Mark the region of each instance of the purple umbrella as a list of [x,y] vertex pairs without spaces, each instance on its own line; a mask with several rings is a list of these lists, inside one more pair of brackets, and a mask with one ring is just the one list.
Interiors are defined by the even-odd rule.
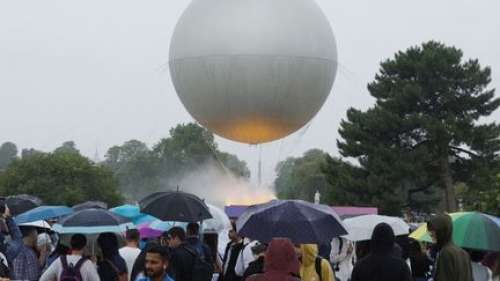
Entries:
[[162,233],[163,231],[151,228],[148,224],[143,224],[138,226],[139,231],[141,239],[146,238],[154,238],[159,237]]

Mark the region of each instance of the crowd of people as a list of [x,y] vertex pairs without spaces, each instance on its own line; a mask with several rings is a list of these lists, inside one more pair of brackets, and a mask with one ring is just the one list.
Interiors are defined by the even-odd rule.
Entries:
[[101,233],[95,237],[74,233],[66,243],[55,233],[46,233],[32,226],[17,226],[7,207],[2,217],[5,228],[0,234],[0,281],[14,280],[41,281],[214,281],[349,281],[368,281],[372,280],[397,281],[500,281],[500,254],[492,253],[485,257],[485,253],[456,247],[452,241],[452,222],[448,215],[435,216],[428,223],[428,229],[434,243],[425,247],[417,241],[395,236],[393,230],[388,224],[382,223],[375,227],[370,241],[352,242],[337,236],[328,244],[294,244],[286,238],[275,238],[267,244],[240,236],[236,230],[234,223],[228,233],[229,242],[220,254],[218,250],[216,233],[201,233],[199,223],[189,223],[186,228],[174,227],[153,239],[141,239],[138,229],[128,229],[124,235],[111,233]]

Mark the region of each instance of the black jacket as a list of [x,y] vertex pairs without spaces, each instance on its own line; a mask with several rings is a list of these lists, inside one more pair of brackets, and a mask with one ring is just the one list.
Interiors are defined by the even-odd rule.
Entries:
[[375,227],[372,235],[371,246],[371,251],[369,255],[359,261],[355,266],[352,274],[351,281],[411,281],[412,279],[410,271],[405,261],[398,257],[394,256],[393,249],[394,241],[395,237],[392,229],[388,224],[382,223]]
[[172,250],[172,254],[169,269],[169,273],[174,280],[179,281],[192,281],[192,271],[194,263],[195,256],[185,248],[190,247],[187,243],[183,243],[178,247]]
[[243,276],[243,280],[246,280],[247,277],[254,274],[264,273],[264,258],[262,255],[255,260],[254,261],[249,263],[248,267],[245,271]]

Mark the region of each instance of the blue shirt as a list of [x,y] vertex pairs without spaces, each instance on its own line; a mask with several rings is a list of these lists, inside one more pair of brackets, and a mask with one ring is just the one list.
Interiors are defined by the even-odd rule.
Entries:
[[[141,274],[142,275],[140,275],[134,280],[137,281],[152,281],[152,279]],[[173,279],[167,274],[166,274],[163,280],[164,281],[174,281],[174,279]]]

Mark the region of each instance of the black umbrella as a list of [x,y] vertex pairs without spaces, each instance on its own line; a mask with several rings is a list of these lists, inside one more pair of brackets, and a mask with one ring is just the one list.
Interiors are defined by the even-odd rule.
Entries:
[[73,208],[75,211],[79,211],[81,210],[94,208],[99,209],[107,209],[108,206],[107,203],[100,201],[87,201],[73,206]]
[[211,218],[212,217],[206,204],[199,198],[193,194],[177,191],[171,191],[167,192],[161,192],[153,193],[139,202],[141,212],[151,215],[161,220],[166,221],[191,222],[196,222]]
[[123,217],[105,209],[83,209],[85,210],[78,211],[60,220],[58,223],[53,226],[53,230],[62,234],[70,233],[93,234],[108,232],[112,232],[117,233],[124,232],[129,228],[134,228],[134,226],[128,218]]
[[35,208],[41,206],[43,201],[39,198],[35,196],[25,194],[21,194],[19,195],[15,195],[7,197],[5,203],[9,208],[12,215],[13,216],[15,216]]
[[274,200],[267,203],[251,206],[240,217],[237,222],[237,230],[241,236],[248,237],[263,242],[268,242],[275,237],[286,237],[298,244],[311,243],[329,243],[333,238],[347,234],[347,232],[338,216],[331,207],[307,202],[300,200]]

